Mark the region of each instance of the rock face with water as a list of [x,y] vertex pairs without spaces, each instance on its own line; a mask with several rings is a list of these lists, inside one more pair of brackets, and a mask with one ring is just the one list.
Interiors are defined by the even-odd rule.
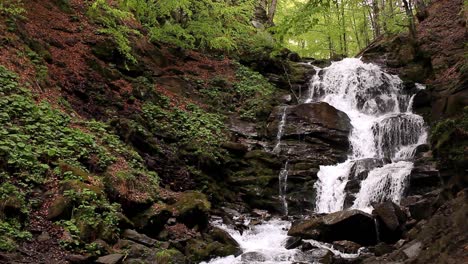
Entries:
[[270,116],[270,121],[267,128],[267,135],[271,140],[276,139],[274,152],[288,161],[288,171],[287,188],[285,198],[287,201],[291,213],[300,213],[312,209],[315,195],[313,187],[320,164],[333,164],[345,160],[349,150],[349,134],[352,128],[349,117],[343,112],[326,103],[307,103],[293,106],[282,106],[275,109]]

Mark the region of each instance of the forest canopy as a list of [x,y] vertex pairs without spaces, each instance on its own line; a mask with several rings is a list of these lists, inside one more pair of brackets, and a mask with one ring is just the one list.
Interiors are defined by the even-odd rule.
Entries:
[[168,0],[119,0],[115,1],[95,0],[91,6],[89,13],[96,21],[104,26],[103,33],[112,35],[118,44],[120,50],[128,59],[133,60],[128,39],[128,35],[140,33],[128,28],[126,20],[135,18],[148,30],[151,41],[171,44],[184,48],[217,51],[240,54],[257,50],[273,50],[286,47],[306,57],[323,58],[337,58],[355,55],[375,39],[383,35],[389,35],[409,30],[411,32],[414,27],[414,16],[417,9],[423,10],[425,5],[424,0],[182,0],[178,1]]

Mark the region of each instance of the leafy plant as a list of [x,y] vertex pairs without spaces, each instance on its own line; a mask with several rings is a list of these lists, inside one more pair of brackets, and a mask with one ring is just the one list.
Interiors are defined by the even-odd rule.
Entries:
[[145,118],[150,121],[150,129],[156,133],[161,134],[161,133],[174,138],[178,145],[183,146],[189,146],[199,153],[207,154],[210,156],[217,156],[217,148],[224,138],[223,129],[224,125],[222,117],[216,114],[208,113],[196,105],[190,104],[183,110],[170,105],[156,105],[152,103],[146,103],[143,107],[142,111]]
[[61,241],[63,247],[71,249],[78,249],[83,248],[87,251],[96,252],[97,249],[95,245],[86,244],[99,237],[111,241],[117,238],[119,232],[118,223],[118,213],[121,207],[117,204],[110,204],[105,197],[89,189],[85,188],[81,190],[68,190],[64,192],[64,196],[70,200],[74,206],[72,213],[72,219],[61,221],[62,226],[70,233],[72,239]]
[[133,19],[132,13],[122,10],[111,5],[105,0],[96,0],[90,7],[88,11],[88,15],[103,27],[99,32],[111,36],[114,40],[121,55],[125,57],[130,63],[136,63],[137,61],[132,52],[132,48],[130,44],[129,36],[133,34],[138,36],[140,33],[139,31],[131,28],[127,25],[127,21]]

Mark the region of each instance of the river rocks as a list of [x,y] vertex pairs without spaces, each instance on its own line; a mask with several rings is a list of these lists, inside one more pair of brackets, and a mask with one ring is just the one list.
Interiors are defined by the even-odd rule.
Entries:
[[116,264],[120,262],[124,257],[124,255],[122,254],[111,254],[109,255],[103,256],[98,258],[96,261],[96,263],[103,264]]
[[222,229],[215,227],[208,233],[213,239],[213,240],[217,241],[225,245],[232,247],[232,251],[235,252],[234,255],[238,255],[243,252],[242,251],[238,242],[228,233]]
[[423,194],[434,190],[438,188],[442,185],[442,181],[436,162],[430,158],[422,157],[415,161],[414,166],[411,172],[410,176],[410,180],[408,193],[411,195],[419,194]]
[[155,246],[157,243],[157,241],[143,234],[139,234],[139,233],[133,230],[128,229],[123,232],[122,237],[128,239],[146,246]]
[[213,242],[196,239],[191,239],[193,240],[189,240],[185,246],[185,255],[189,257],[193,261],[197,263],[203,261],[213,258],[218,257],[223,257],[231,255],[237,256],[242,253],[239,247],[234,247],[236,246],[221,243],[217,241],[213,241]]
[[242,136],[248,138],[253,138],[258,137],[258,133],[257,131],[256,124],[238,119],[234,117],[231,117],[229,124],[229,130],[239,136]]
[[379,239],[386,242],[393,243],[399,240],[404,230],[407,219],[406,215],[399,206],[390,201],[389,201],[374,205],[373,215],[375,215],[378,222],[379,235]]
[[333,248],[341,252],[349,254],[354,254],[358,253],[358,252],[361,247],[360,245],[351,241],[343,240],[339,241],[334,241],[333,244]]
[[350,210],[348,211],[342,211],[315,218],[294,223],[288,233],[289,236],[294,236],[306,239],[313,239],[326,242],[331,242],[341,240],[348,240],[366,246],[375,244],[377,237],[374,220],[372,216],[359,210]]
[[275,212],[279,212],[281,204],[278,198],[278,175],[281,169],[282,163],[278,157],[272,153],[261,150],[253,150],[243,155],[243,162],[239,165],[240,167],[232,175],[228,180],[234,190],[238,192],[243,201],[251,207]]
[[303,252],[297,252],[297,253],[294,257],[295,263],[316,263],[331,264],[333,261],[333,254],[330,250],[318,248]]
[[285,243],[285,248],[289,250],[289,249],[293,249],[298,247],[302,245],[302,238],[298,237],[288,237],[288,238]]

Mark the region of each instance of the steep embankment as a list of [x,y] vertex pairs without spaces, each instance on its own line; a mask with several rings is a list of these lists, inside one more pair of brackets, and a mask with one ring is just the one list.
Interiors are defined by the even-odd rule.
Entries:
[[[158,43],[150,43],[144,28],[132,19],[125,20],[125,27],[130,30],[129,36],[133,61],[119,50],[119,36],[102,30],[102,26],[90,10],[89,1],[74,0],[70,1],[48,0],[44,1],[9,1],[0,11],[0,103],[1,107],[0,134],[0,263],[58,263],[91,261],[102,255],[113,254],[109,258],[162,263],[198,262],[211,257],[236,253],[239,247],[225,232],[208,226],[210,212],[229,202],[245,207],[243,193],[229,186],[225,180],[233,174],[232,170],[247,170],[249,166],[242,159],[248,150],[242,145],[228,142],[235,133],[228,130],[229,118],[265,122],[279,92],[259,74],[221,55],[211,56]],[[110,14],[104,9],[98,9],[100,20]],[[254,161],[263,157],[251,155]]]

